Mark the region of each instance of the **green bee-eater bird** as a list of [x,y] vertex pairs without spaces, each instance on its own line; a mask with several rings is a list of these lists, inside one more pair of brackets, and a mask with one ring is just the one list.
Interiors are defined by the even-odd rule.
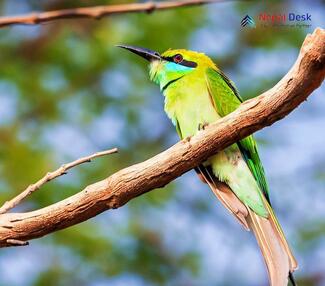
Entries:
[[[259,157],[255,140],[252,136],[248,136],[213,156],[195,169],[202,180],[207,183],[221,202],[247,230],[252,229],[255,235],[267,266],[271,286],[277,286],[288,285],[288,274],[293,284],[292,272],[297,268],[297,263],[290,249],[276,217],[270,203],[268,186],[265,177],[264,170]],[[183,49],[175,50],[168,50],[161,55],[157,52],[137,47],[120,45],[124,48],[150,61],[149,71],[151,80],[158,84],[165,98],[165,111],[175,126],[178,134],[182,139],[192,136],[208,124],[216,121],[238,108],[242,101],[234,85],[222,71],[215,65],[211,59],[204,54]]]

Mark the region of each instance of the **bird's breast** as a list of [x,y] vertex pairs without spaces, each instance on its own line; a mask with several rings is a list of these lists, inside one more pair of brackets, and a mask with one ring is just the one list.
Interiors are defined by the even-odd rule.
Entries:
[[194,135],[199,129],[200,125],[213,122],[219,119],[220,117],[214,108],[213,104],[209,95],[205,80],[185,81],[181,80],[176,84],[170,86],[165,92],[165,111],[174,124],[174,125],[178,124],[183,138]]

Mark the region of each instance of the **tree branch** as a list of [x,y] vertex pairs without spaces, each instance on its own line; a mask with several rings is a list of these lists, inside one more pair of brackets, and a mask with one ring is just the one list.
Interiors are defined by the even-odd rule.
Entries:
[[13,245],[7,241],[19,241],[24,242],[76,224],[86,220],[106,210],[121,207],[130,200],[153,189],[161,187],[193,168],[217,152],[258,130],[270,125],[284,117],[293,110],[311,94],[323,82],[325,74],[325,31],[321,29],[316,29],[313,34],[306,37],[296,62],[287,74],[271,89],[259,96],[243,103],[237,110],[201,131],[190,139],[181,141],[165,151],[148,160],[124,169],[103,180],[88,186],[77,194],[57,203],[35,211],[24,213],[9,213],[0,215],[0,247]]
[[68,170],[76,166],[87,162],[91,162],[91,160],[96,158],[115,153],[117,153],[117,148],[113,148],[113,149],[97,152],[91,155],[84,157],[78,159],[72,162],[63,165],[55,171],[49,172],[37,182],[33,184],[28,186],[24,191],[9,201],[5,202],[3,206],[0,209],[0,215],[7,212],[15,207],[20,203],[28,196],[37,190],[41,188],[41,186],[54,179],[67,173]]
[[79,18],[88,18],[99,19],[105,16],[108,16],[116,14],[120,14],[140,12],[145,12],[150,13],[156,10],[164,10],[183,7],[190,6],[195,6],[224,1],[222,0],[184,0],[182,1],[149,2],[143,3],[113,5],[97,6],[93,7],[77,8],[59,10],[47,12],[33,13],[27,15],[3,17],[0,18],[0,27],[2,27],[20,24],[29,25],[33,25],[53,21],[58,19]]

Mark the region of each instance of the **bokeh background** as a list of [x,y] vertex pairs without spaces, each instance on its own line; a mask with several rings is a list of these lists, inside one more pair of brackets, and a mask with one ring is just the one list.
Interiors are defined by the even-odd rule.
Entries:
[[[99,150],[118,147],[120,152],[74,169],[67,175],[48,184],[15,210],[22,211],[37,209],[58,201],[77,192],[87,185],[105,177],[124,167],[146,159],[170,146],[178,140],[173,127],[163,111],[163,99],[157,86],[149,82],[146,64],[143,60],[113,46],[122,43],[147,47],[161,52],[169,48],[187,48],[208,53],[233,80],[244,98],[254,97],[273,86],[288,70],[294,62],[305,36],[317,26],[324,27],[325,7],[322,1],[291,1],[226,2],[205,6],[179,9],[161,12],[130,14],[105,18],[97,21],[88,19],[62,20],[37,26],[18,26],[0,29],[0,201],[4,202],[49,171],[64,163]],[[268,285],[264,264],[252,234],[242,229],[191,171],[162,189],[155,190],[132,201],[119,209],[104,213],[84,223],[31,242],[29,247],[0,249],[0,285],[18,286],[39,285],[89,285],[93,286],[184,285]],[[256,134],[271,190],[271,197],[275,210],[300,263],[300,270],[295,273],[300,285],[325,285],[325,99],[323,86],[289,116]],[[270,13],[310,13],[313,19],[309,28],[270,27],[242,28],[239,21],[247,14],[253,17],[264,11]],[[0,1],[1,15],[12,15],[30,12],[100,4],[121,3],[121,1],[10,1]]]

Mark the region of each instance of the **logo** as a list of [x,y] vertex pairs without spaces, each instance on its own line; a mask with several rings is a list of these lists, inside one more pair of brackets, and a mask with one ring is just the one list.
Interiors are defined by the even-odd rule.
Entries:
[[290,12],[291,13],[281,13],[271,14],[264,12],[263,12],[258,15],[258,20],[262,27],[294,27],[307,28],[311,26],[311,22],[312,20],[311,15],[310,13],[298,14]]
[[256,28],[256,23],[259,28],[276,27],[282,27],[307,28],[311,26],[312,19],[312,15],[309,13],[298,14],[293,12],[287,13],[273,13],[261,12],[253,17],[246,15],[241,21],[241,26],[243,27]]
[[241,25],[242,27],[246,27],[246,26],[248,27],[255,28],[256,26],[254,19],[248,15],[246,15],[241,21]]

